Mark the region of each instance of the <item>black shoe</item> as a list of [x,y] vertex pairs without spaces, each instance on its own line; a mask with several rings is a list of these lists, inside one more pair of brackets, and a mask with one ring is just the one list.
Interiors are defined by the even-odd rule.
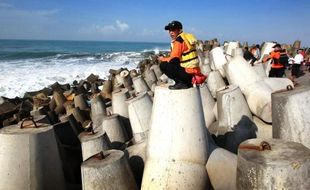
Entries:
[[173,90],[182,89],[186,89],[190,88],[187,84],[180,82],[178,82],[173,85],[169,86],[169,89]]

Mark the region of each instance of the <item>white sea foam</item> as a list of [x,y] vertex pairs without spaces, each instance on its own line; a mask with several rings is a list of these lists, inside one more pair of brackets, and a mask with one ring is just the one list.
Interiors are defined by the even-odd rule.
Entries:
[[123,53],[113,53],[108,56],[98,57],[100,58],[90,57],[59,59],[62,55],[58,55],[52,58],[28,59],[20,60],[0,61],[0,96],[12,98],[17,96],[22,97],[26,91],[36,91],[48,86],[57,81],[60,83],[71,83],[75,80],[79,80],[84,79],[92,73],[100,76],[100,78],[105,78],[108,74],[109,69],[118,69],[121,67],[126,67],[130,69],[136,68],[137,65],[143,58],[140,53],[130,52]]

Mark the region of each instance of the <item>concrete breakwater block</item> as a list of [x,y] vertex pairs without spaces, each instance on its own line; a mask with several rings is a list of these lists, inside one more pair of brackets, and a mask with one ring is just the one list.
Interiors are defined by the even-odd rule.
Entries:
[[84,94],[80,94],[75,96],[74,97],[74,103],[75,107],[79,107],[81,110],[85,110],[89,109],[89,107],[86,101],[86,97],[85,99]]
[[200,64],[200,69],[202,74],[206,75],[206,76],[212,71],[210,65],[208,64],[202,64],[201,66]]
[[80,133],[78,137],[81,142],[82,152],[83,161],[87,160],[87,159],[96,154],[99,152],[107,150],[111,148],[111,143],[105,131],[101,130],[97,132],[84,132]]
[[128,154],[128,158],[131,169],[134,175],[136,181],[139,188],[140,190],[141,186],[144,168],[146,160],[146,153],[147,145],[147,141],[143,141],[143,142],[138,143],[131,146],[127,148],[125,152]]
[[127,159],[126,158],[124,152],[117,150],[109,150],[104,152],[104,157],[98,155],[94,156],[83,162],[81,166],[82,180],[82,186],[83,190],[134,190],[138,189]]
[[129,118],[130,120],[131,126],[133,133],[133,139],[135,143],[145,140],[147,138],[149,130],[149,123],[151,118],[152,108],[153,103],[149,95],[145,92],[144,93],[138,94],[138,96],[134,98],[130,99],[129,98],[126,102],[128,105]]
[[307,147],[310,148],[310,95],[310,87],[306,86],[302,86],[288,91],[284,91],[272,94],[272,107],[273,117],[272,121],[273,125],[273,138],[278,138],[282,139],[301,143]]
[[239,87],[235,85],[231,85],[220,89],[217,92],[217,101],[218,123],[218,127],[227,128],[227,132],[228,131],[236,125],[241,119],[244,116],[249,117],[247,118],[252,119],[252,115],[247,103]]
[[224,66],[227,62],[226,58],[225,57],[223,49],[219,47],[215,47],[217,48],[212,49],[209,54],[210,56],[211,64],[215,67],[214,70],[219,70],[219,71],[221,75],[221,76],[225,77],[226,76],[225,72],[223,68],[223,64]]
[[273,46],[277,44],[273,42],[264,42],[264,43],[261,49],[261,56],[259,60],[259,62],[263,62],[262,61],[264,57],[264,56],[269,55],[269,53],[273,50]]
[[221,88],[226,86],[226,85],[219,71],[217,70],[210,72],[207,79],[207,85],[209,89],[210,90],[213,97],[216,98],[216,91]]
[[239,146],[238,153],[237,176],[237,188],[241,190],[246,189],[306,189],[310,189],[310,150],[301,144],[293,142],[285,141],[278,139],[269,139],[265,141],[261,139],[251,139],[244,142]]
[[113,90],[112,97],[112,110],[113,114],[118,114],[119,116],[119,118],[122,124],[125,128],[127,134],[130,139],[132,138],[132,130],[130,125],[128,109],[128,105],[126,102],[126,101],[130,96],[128,89],[123,89],[122,87],[122,89],[114,91]]
[[120,75],[123,79],[123,81],[122,81],[125,88],[129,89],[127,90],[132,90],[132,83],[133,85],[132,79],[130,75],[128,70],[123,70],[120,74]]
[[153,70],[158,81],[159,80],[160,80],[161,75],[163,74],[161,70],[160,69],[159,65],[155,64],[153,64],[150,68],[150,70]]
[[106,132],[111,142],[112,149],[113,148],[119,148],[125,143],[129,140],[128,136],[124,127],[121,123],[119,117],[119,115],[115,114],[112,115],[107,117],[103,119],[102,126],[102,130]]
[[47,124],[37,123],[38,128],[21,128],[17,125],[8,126],[0,130],[0,161],[1,165],[0,176],[0,189],[33,190],[42,190],[40,189],[53,190],[58,189],[65,190],[65,182],[55,136],[53,127]]
[[243,57],[243,49],[239,47],[238,47],[232,50],[232,57],[236,57],[239,56]]
[[145,166],[142,183],[142,189],[207,189],[207,174],[205,168],[207,157],[207,140],[204,132],[205,126],[202,107],[199,93],[197,88],[191,88],[183,90],[169,90],[169,88],[157,86],[155,92],[147,150],[147,160]]
[[102,89],[100,93],[103,97],[107,99],[111,99],[112,97],[112,81],[113,80],[109,79],[105,81],[102,87]]
[[211,154],[208,159],[208,163],[207,161],[206,167],[212,186],[215,190],[226,190],[228,189],[233,190],[237,189],[236,186],[237,164],[237,155],[230,152],[224,149],[220,148],[216,148]]
[[246,87],[243,92],[245,96],[250,109],[252,113],[264,121],[270,123],[272,122],[271,98],[272,89],[263,81],[258,81]]
[[240,56],[235,56],[237,57],[232,58],[224,67],[227,79],[230,85],[237,85],[241,89],[242,93],[246,87],[256,82],[261,80],[262,78],[258,75],[250,64],[248,64],[244,58]]
[[126,101],[129,97],[129,91],[126,89],[120,89],[122,90],[113,91],[112,96],[112,110],[114,114],[119,114],[120,116],[128,118],[128,104],[127,106]]
[[107,116],[107,112],[105,102],[105,100],[99,95],[100,96],[96,96],[91,99],[91,118],[93,122],[94,128],[95,129],[96,129],[101,126],[103,118]]
[[[236,154],[237,154],[239,144],[248,139],[256,138],[256,135],[257,127],[253,121],[248,117],[246,116],[242,116],[242,117],[238,123],[229,131],[228,131],[224,128],[225,129],[221,131],[222,128],[217,126],[218,122],[213,123],[210,127],[209,129],[210,133],[216,135],[214,138],[215,143],[220,147],[225,149]],[[218,129],[217,130],[215,133],[214,132],[214,128]]]
[[144,73],[144,79],[147,84],[150,90],[151,88],[152,90],[152,85],[155,84],[156,84],[157,80],[157,78],[153,70],[152,70],[148,68],[144,71],[143,75]]
[[58,147],[60,154],[60,158],[62,162],[62,166],[66,182],[72,183],[76,184],[81,183],[80,168],[80,166],[82,162],[82,157],[81,144],[79,140],[76,132],[69,121],[65,121],[67,122],[60,122],[56,124],[53,126],[56,137]]
[[225,48],[225,53],[228,55],[226,56],[229,61],[232,57],[234,53],[233,52],[234,50],[240,47],[240,43],[237,41],[230,41],[232,42],[228,42],[228,44]]
[[281,90],[286,90],[290,85],[293,89],[294,88],[294,84],[293,83],[290,79],[286,78],[271,78],[267,77],[269,78],[264,78],[263,81],[272,89],[272,93],[273,92]]
[[253,68],[257,75],[263,79],[263,78],[267,78],[267,75],[264,68],[264,65],[260,63],[256,63],[258,64],[253,64],[255,65],[251,68]]
[[257,136],[257,138],[267,139],[271,139],[272,137],[272,132],[273,128],[271,124],[266,123],[262,120],[259,118],[255,116],[253,116],[253,121],[255,124],[257,128],[256,134]]
[[213,110],[214,104],[215,106],[215,101],[210,91],[206,85],[204,84],[199,87],[199,91],[200,93],[203,110],[204,117],[206,126],[208,128],[216,119],[215,115],[212,110]]
[[133,84],[134,88],[137,93],[140,93],[149,91],[150,89],[145,80],[143,79],[141,75],[136,77],[135,77],[131,80],[133,80]]

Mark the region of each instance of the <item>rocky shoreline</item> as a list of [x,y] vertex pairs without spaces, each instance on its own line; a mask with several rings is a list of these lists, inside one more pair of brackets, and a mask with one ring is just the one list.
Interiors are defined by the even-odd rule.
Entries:
[[[117,70],[110,69],[107,81],[92,73],[86,79],[67,84],[56,83],[39,91],[25,93],[23,98],[0,98],[0,136],[0,143],[7,145],[5,137],[9,134],[18,140],[20,133],[36,139],[29,149],[37,159],[43,159],[40,166],[28,159],[25,164],[36,169],[24,171],[30,175],[37,175],[41,172],[60,177],[57,181],[42,179],[35,181],[24,181],[25,189],[32,189],[33,185],[43,188],[53,183],[50,188],[65,189],[176,189],[216,189],[287,188],[306,189],[310,187],[309,176],[310,163],[309,120],[307,116],[310,99],[309,73],[295,80],[299,83],[296,87],[288,78],[268,78],[266,72],[268,65],[262,65],[258,60],[253,67],[243,59],[241,45],[237,42],[226,42],[221,47],[216,39],[199,43],[198,48],[201,72],[209,77],[203,85],[184,90],[168,90],[167,86],[173,82],[161,73],[155,54],[140,62],[136,69],[121,68]],[[6,172],[12,174],[10,183],[0,184],[1,188],[14,188],[14,182],[20,178],[15,173],[17,160]],[[56,140],[54,145],[44,145],[43,128],[49,126],[53,132],[48,133],[48,138]],[[268,54],[274,42],[265,42],[262,47],[262,55]],[[44,168],[50,159],[56,160],[54,164],[57,172]],[[295,50],[299,43],[285,46],[290,52]],[[14,148],[19,148],[24,143],[13,139]],[[36,151],[42,155],[52,153],[51,158],[35,155]],[[300,115],[289,116],[295,121],[287,120],[291,111]],[[0,154],[4,155],[12,152],[2,149]],[[8,156],[0,156],[0,162],[6,161]],[[285,164],[294,167],[278,167],[278,163]],[[45,150],[39,146],[51,147]],[[12,155],[15,160],[17,155]]]

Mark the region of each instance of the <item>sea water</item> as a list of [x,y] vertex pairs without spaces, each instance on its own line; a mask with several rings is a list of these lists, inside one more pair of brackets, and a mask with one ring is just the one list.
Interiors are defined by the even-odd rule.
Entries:
[[54,41],[32,40],[0,40],[0,96],[11,98],[18,96],[22,97],[26,91],[36,91],[48,86],[56,82],[62,83],[71,83],[75,80],[79,80],[84,79],[92,73],[99,76],[104,79],[108,76],[109,69],[117,69],[124,67],[131,69],[136,68],[138,63],[142,60],[147,58],[152,55],[157,54],[161,51],[167,51],[169,48],[169,44],[163,43],[124,42],[67,41]]

